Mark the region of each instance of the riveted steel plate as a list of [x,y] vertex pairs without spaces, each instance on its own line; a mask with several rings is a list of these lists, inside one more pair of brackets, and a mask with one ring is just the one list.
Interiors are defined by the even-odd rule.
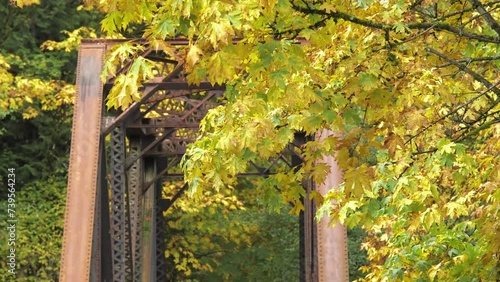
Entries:
[[77,79],[77,95],[75,100],[68,182],[62,253],[60,275],[60,281],[89,281],[90,265],[92,249],[93,225],[94,218],[98,169],[100,135],[102,114],[102,85],[100,76],[106,44],[84,43],[80,47],[78,58]]
[[[338,224],[333,228],[328,225],[330,218],[325,215],[317,224],[317,244],[318,252],[317,256],[318,264],[318,282],[337,281],[349,281],[348,266],[347,234],[345,226]],[[333,156],[324,157],[322,161],[330,166],[330,171],[324,183],[316,185],[316,191],[324,196],[331,188],[337,189],[342,181],[342,173]],[[316,140],[321,140],[335,133],[325,130],[315,135]]]

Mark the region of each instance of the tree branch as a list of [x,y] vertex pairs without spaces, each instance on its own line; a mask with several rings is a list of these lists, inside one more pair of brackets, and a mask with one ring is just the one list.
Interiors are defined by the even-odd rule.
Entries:
[[457,61],[444,55],[436,50],[426,46],[426,50],[431,53],[436,55],[441,58],[445,60],[449,63],[457,67],[462,71],[470,75],[476,80],[480,82],[484,85],[490,90],[494,92],[497,96],[498,97],[500,97],[500,89],[479,74],[473,71]]
[[495,119],[494,119],[484,123],[465,134],[460,136],[456,139],[455,138],[454,142],[460,142],[472,136],[477,134],[481,131],[486,129],[497,123],[500,123],[500,117]]
[[483,42],[500,44],[500,37],[496,37],[485,35],[468,32],[462,28],[458,28],[445,23],[413,23],[408,25],[408,29],[422,29],[433,28],[434,30],[447,31],[456,34],[456,35]]
[[412,155],[415,156],[425,154],[430,154],[435,152],[438,150],[435,148],[433,148],[428,150],[422,151],[412,152]]
[[307,14],[312,14],[323,15],[335,19],[341,19],[357,24],[367,27],[371,27],[371,28],[384,30],[388,29],[391,30],[392,26],[380,23],[370,21],[358,18],[352,15],[347,14],[342,12],[334,11],[329,12],[322,10],[314,9],[307,7],[308,8],[298,6],[291,1],[292,8],[297,11]]
[[423,2],[423,0],[418,0],[416,1],[412,4],[410,5],[409,9],[412,10],[413,10]]
[[306,27],[298,28],[291,29],[277,32],[276,31],[275,36],[280,36],[291,33],[293,33],[296,35],[293,37],[296,37],[300,32],[301,31],[305,29],[315,29],[324,26],[327,19],[326,17],[321,20],[317,22]]
[[469,0],[473,6],[482,16],[491,28],[500,36],[500,25],[491,15],[485,8],[482,3],[478,0]]
[[485,95],[497,85],[500,84],[500,82],[498,82],[475,97],[474,97],[466,102],[457,107],[456,108],[445,115],[436,120],[435,120],[412,136],[404,143],[405,145],[412,141],[412,140],[420,135],[426,131],[426,130],[456,113],[461,109],[469,105],[476,100]]
[[[292,8],[297,11],[306,14],[313,14],[322,15],[334,19],[342,19],[349,22],[370,28],[388,31],[394,29],[395,25],[371,21],[359,18],[353,15],[337,11],[330,11],[328,12],[324,10],[315,9],[307,7],[302,7],[297,5],[293,2],[291,2]],[[466,31],[462,28],[452,26],[446,23],[438,22],[423,22],[419,23],[411,23],[406,26],[410,29],[428,29],[430,28],[435,30],[446,31],[456,34],[456,35],[483,42],[500,44],[500,37],[491,36],[473,33]]]
[[411,36],[411,37],[404,39],[396,44],[397,45],[399,45],[412,41],[428,32],[434,28],[434,26],[432,26],[416,34]]
[[[500,60],[500,55],[495,56],[487,57],[467,58],[456,60],[456,62],[461,63],[465,63],[469,64],[473,62],[480,62],[491,61]],[[437,68],[441,68],[453,65],[453,63],[447,63],[437,66]]]
[[[461,15],[467,12],[474,10],[473,6],[472,8],[463,9],[463,10],[453,12],[440,17],[435,19],[435,21],[441,21],[446,19],[457,15]],[[500,0],[496,0],[498,1],[494,1],[484,4],[482,5],[484,6],[492,6],[496,4],[500,3]]]

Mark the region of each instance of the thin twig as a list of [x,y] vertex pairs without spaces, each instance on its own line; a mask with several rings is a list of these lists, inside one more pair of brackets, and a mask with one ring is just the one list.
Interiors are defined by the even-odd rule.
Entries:
[[493,124],[500,123],[500,117],[499,117],[484,123],[478,127],[472,130],[465,134],[458,137],[454,140],[453,141],[458,143],[464,140],[469,137],[478,133],[482,130],[483,130],[493,125]]
[[482,3],[478,0],[469,0],[469,2],[471,2],[473,6],[482,16],[491,28],[500,36],[500,25],[485,8]]
[[[476,8],[473,7],[454,12],[451,13],[435,19],[437,21],[441,21],[454,16],[463,14],[467,12],[469,12],[475,9]],[[487,6],[492,6],[496,4],[500,3],[500,0],[496,0],[498,1],[495,1],[484,4],[485,8]]]
[[488,89],[487,89],[480,94],[459,106],[452,111],[436,120],[432,122],[427,126],[422,129],[414,135],[412,136],[404,143],[405,145],[412,141],[412,140],[420,135],[426,131],[431,127],[442,121],[452,115],[456,113],[461,109],[465,107],[481,97],[485,95],[495,86],[500,84],[500,81],[493,85]]
[[434,26],[432,26],[414,35],[409,38],[402,41],[395,43],[398,45],[406,43],[416,39],[417,38],[423,35],[434,28]]
[[412,155],[417,156],[415,155],[427,154],[436,152],[438,150],[435,148],[427,150],[424,151],[421,151],[413,152]]
[[[333,19],[342,19],[349,22],[374,29],[384,30],[385,31],[394,29],[395,25],[393,24],[381,23],[359,18],[353,15],[337,11],[328,11],[303,7],[296,5],[292,0],[291,5],[294,10],[307,14],[312,14],[323,15]],[[431,23],[427,22],[422,22],[420,23],[410,23],[406,25],[409,29],[426,29],[431,28],[435,30],[446,31],[453,33],[459,36],[484,42],[500,44],[500,38],[492,36],[468,32],[462,27],[457,27],[441,22],[435,22]]]
[[482,76],[479,74],[473,71],[457,61],[453,59],[448,57],[434,49],[426,46],[426,50],[431,53],[436,55],[441,58],[456,66],[457,67],[462,71],[470,75],[476,80],[484,85],[490,90],[494,92],[499,98],[500,96],[500,89],[495,86],[499,84],[497,82],[495,85],[490,82]]
[[[456,60],[456,62],[461,63],[465,63],[469,64],[473,62],[478,62],[491,61],[500,60],[500,55],[496,56],[486,57],[468,58],[467,58]],[[438,65],[437,68],[441,68],[453,65],[453,63],[444,63],[446,64]]]

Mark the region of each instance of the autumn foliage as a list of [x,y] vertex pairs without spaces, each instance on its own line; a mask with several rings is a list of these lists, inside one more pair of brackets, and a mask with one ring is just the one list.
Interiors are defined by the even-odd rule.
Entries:
[[[322,183],[328,172],[328,167],[319,163],[324,155],[334,155],[344,173],[344,181],[339,190],[331,190],[324,198],[314,195],[319,207],[318,217],[326,213],[350,227],[359,226],[369,234],[362,246],[367,250],[370,265],[363,267],[367,277],[360,281],[494,281],[499,279],[500,221],[500,87],[500,2],[492,0],[355,0],[351,1],[267,0],[186,0],[105,0],[86,0],[87,9],[96,8],[106,14],[100,25],[103,33],[114,38],[136,33],[149,42],[149,46],[169,52],[169,47],[163,39],[181,37],[190,40],[185,50],[185,66],[190,83],[197,84],[204,80],[227,85],[222,105],[209,112],[201,127],[203,136],[191,146],[183,162],[184,173],[192,194],[199,195],[215,190],[226,194],[236,183],[235,175],[246,170],[249,163],[269,159],[283,150],[297,132],[315,133],[324,129],[339,133],[320,142],[312,140],[300,148],[304,163],[299,170],[281,172],[266,179],[263,185],[279,190],[282,203],[291,202],[300,210],[300,199],[304,192],[299,183],[310,176]],[[113,75],[116,68],[132,56],[136,59],[128,74],[117,78],[107,102],[109,107],[124,108],[141,96],[136,87],[154,75],[150,62],[139,55],[143,47],[131,41],[119,46],[108,55],[104,76]],[[5,107],[26,103],[13,95]],[[9,85],[22,82],[5,75]],[[0,64],[7,66],[0,56]]]
[[[193,193],[215,188],[222,190],[235,183],[234,175],[247,169],[249,160],[254,162],[277,155],[299,130],[311,134],[326,129],[340,133],[321,142],[311,141],[302,146],[304,165],[297,171],[285,172],[269,177],[266,183],[279,189],[284,200],[298,204],[302,192],[295,184],[312,175],[319,183],[326,177],[328,167],[317,163],[325,155],[335,155],[345,175],[341,190],[328,193],[320,210],[330,214],[348,226],[361,226],[370,234],[363,246],[368,252],[371,264],[365,268],[367,280],[493,281],[498,278],[499,222],[499,205],[500,91],[498,87],[500,34],[498,1],[379,0],[335,1],[264,0],[220,1],[86,1],[106,12],[101,29],[110,36],[118,36],[135,25],[144,27],[142,36],[152,44],[168,37],[185,37],[189,39],[185,64],[190,82],[195,84],[205,80],[228,85],[223,106],[210,111],[202,126],[204,136],[191,147],[183,164],[185,175]],[[137,99],[120,90],[141,82],[141,72],[131,72],[115,90],[126,102]],[[111,95],[109,106],[123,106]]]

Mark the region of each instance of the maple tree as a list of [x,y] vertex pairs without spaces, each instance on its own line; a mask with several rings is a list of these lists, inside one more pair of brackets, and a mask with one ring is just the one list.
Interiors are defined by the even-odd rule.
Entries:
[[[86,0],[87,4],[100,9],[107,15],[101,23],[102,31],[115,38],[135,25],[144,27],[142,36],[154,46],[167,37],[187,37],[190,43],[186,50],[185,66],[190,82],[196,84],[203,80],[227,85],[223,105],[209,112],[201,127],[203,137],[190,147],[182,165],[193,194],[213,189],[223,190],[235,183],[235,175],[247,169],[248,163],[275,156],[292,140],[296,131],[312,135],[325,129],[339,133],[322,141],[308,141],[301,149],[304,162],[300,169],[269,176],[264,183],[281,191],[279,197],[300,207],[300,199],[304,192],[298,183],[310,176],[320,183],[325,179],[329,167],[320,164],[322,156],[334,154],[345,175],[339,191],[331,190],[324,199],[319,195],[314,195],[320,208],[318,216],[325,212],[348,226],[360,226],[369,234],[364,244],[371,264],[363,268],[367,274],[365,280],[393,280],[397,279],[491,281],[498,279],[499,221],[500,90],[498,77],[500,62],[500,1],[381,0],[329,1],[285,0],[197,1],[160,1]],[[137,92],[121,90],[134,88],[151,75],[144,60],[137,60],[141,65],[117,83],[108,103],[110,107],[125,107],[137,98]],[[138,53],[131,44],[122,46],[121,52],[127,56]],[[109,66],[118,65],[126,58],[115,52]],[[113,74],[112,66],[105,71]]]

